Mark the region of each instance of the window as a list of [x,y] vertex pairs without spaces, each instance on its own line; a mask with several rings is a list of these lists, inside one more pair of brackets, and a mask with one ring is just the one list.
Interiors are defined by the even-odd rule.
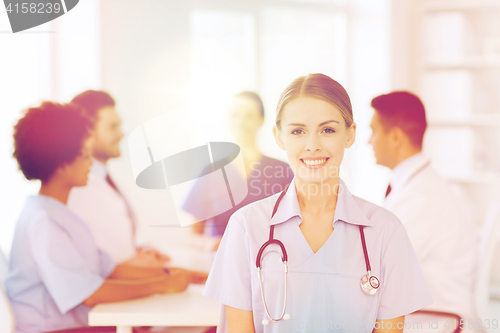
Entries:
[[347,29],[346,15],[343,8],[336,5],[318,6],[318,2],[308,1],[305,7],[303,2],[275,1],[270,3],[258,2],[230,10],[206,8],[194,10],[191,15],[191,58],[193,101],[204,124],[209,124],[223,132],[222,136],[230,137],[228,126],[224,126],[227,116],[223,101],[242,90],[253,90],[258,92],[263,99],[266,109],[266,123],[260,133],[259,141],[265,153],[284,157],[278,147],[263,143],[273,141],[271,130],[274,123],[274,112],[278,97],[285,86],[297,77],[310,73],[320,72],[331,76],[344,85],[347,80],[347,47],[346,43]]

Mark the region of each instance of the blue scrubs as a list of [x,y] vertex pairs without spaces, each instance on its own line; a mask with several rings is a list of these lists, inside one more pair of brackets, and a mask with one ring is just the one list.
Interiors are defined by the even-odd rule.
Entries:
[[[302,217],[296,194],[295,181],[292,182],[275,215],[271,220],[272,211],[279,194],[253,203],[239,210],[232,216],[217,253],[203,294],[228,306],[253,312],[255,332],[354,332],[371,332],[377,319],[391,319],[413,312],[432,303],[428,289],[409,239],[401,222],[389,211],[351,194],[341,179],[333,222],[334,230],[317,253],[312,250],[299,227]],[[274,238],[283,242],[288,254],[287,299],[286,308],[291,317],[287,320],[264,326],[261,321],[268,318],[265,312],[256,267],[256,259],[259,249],[269,238],[270,225],[275,225]],[[280,247],[273,245],[266,248],[262,262],[262,273],[266,301],[271,314],[275,318],[281,316],[285,289]],[[381,285],[374,297],[365,294],[360,286],[361,277],[367,273],[358,225],[364,226],[367,249],[373,273],[380,281]],[[224,311],[218,332],[225,332]]]
[[16,226],[15,234],[11,253],[10,268],[5,283],[6,291],[12,305],[16,319],[16,332],[28,333],[49,331],[68,328],[88,326],[87,318],[90,308],[81,303],[95,292],[115,267],[115,263],[103,252],[97,249],[91,234],[85,223],[60,202],[47,196],[38,195],[28,198]]

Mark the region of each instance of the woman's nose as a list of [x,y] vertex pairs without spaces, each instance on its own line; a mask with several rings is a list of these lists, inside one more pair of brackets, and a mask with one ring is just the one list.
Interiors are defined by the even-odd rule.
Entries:
[[318,135],[314,134],[312,134],[308,136],[306,143],[305,149],[308,151],[317,151],[321,150],[320,140],[319,139]]

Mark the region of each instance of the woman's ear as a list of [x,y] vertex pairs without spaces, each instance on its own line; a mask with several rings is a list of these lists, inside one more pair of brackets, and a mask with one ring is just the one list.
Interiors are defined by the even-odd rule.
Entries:
[[356,123],[353,122],[349,128],[347,129],[348,133],[348,138],[345,145],[345,148],[350,148],[353,144],[355,142],[356,130]]
[[285,151],[285,146],[282,140],[282,134],[281,130],[278,129],[276,125],[273,128],[273,132],[275,139],[276,142],[281,149]]

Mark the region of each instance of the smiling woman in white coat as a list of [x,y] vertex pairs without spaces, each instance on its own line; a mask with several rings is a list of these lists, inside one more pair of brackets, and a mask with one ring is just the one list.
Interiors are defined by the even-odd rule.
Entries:
[[293,81],[283,92],[278,103],[274,134],[278,146],[285,151],[295,176],[287,190],[243,207],[232,215],[218,251],[203,294],[224,304],[218,331],[231,333],[262,332],[357,332],[402,332],[405,315],[428,305],[432,302],[418,263],[405,230],[398,218],[385,209],[353,195],[339,176],[345,149],[354,145],[356,130],[349,97],[342,86],[334,80],[322,74],[310,74]]

